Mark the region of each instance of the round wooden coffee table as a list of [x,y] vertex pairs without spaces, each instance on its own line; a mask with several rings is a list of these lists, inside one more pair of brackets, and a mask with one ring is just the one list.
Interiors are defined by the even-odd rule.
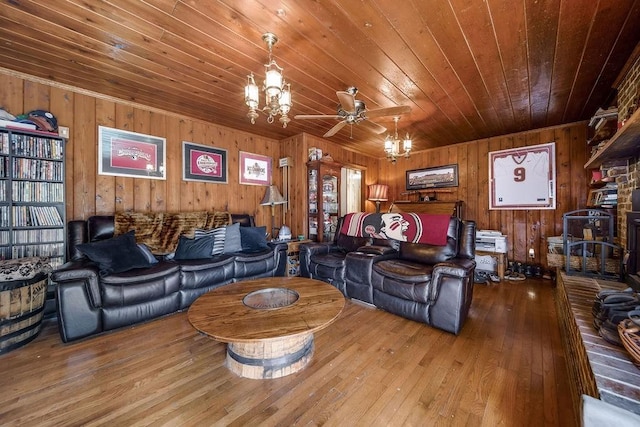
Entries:
[[313,355],[314,343],[313,333],[324,328],[337,319],[345,305],[345,299],[340,291],[325,282],[299,277],[274,277],[239,282],[223,286],[199,297],[188,310],[188,319],[195,329],[219,341],[227,343],[226,366],[233,372],[243,377],[258,379],[282,377],[299,371],[309,363]]

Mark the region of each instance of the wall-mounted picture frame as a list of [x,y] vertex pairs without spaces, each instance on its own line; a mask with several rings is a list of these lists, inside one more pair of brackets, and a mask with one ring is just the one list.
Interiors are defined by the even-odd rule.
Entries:
[[226,184],[228,181],[228,174],[227,151],[223,149],[198,144],[186,141],[183,141],[183,180],[188,181],[196,181]]
[[151,179],[166,180],[166,138],[159,137],[111,128],[99,125],[98,132],[98,174],[103,175],[109,175]]
[[239,165],[239,174],[240,184],[251,185],[258,185],[267,186],[271,184],[272,164],[272,158],[270,157],[251,153],[240,151]]
[[489,152],[489,210],[509,209],[556,209],[556,203],[556,175],[555,142]]
[[451,165],[410,170],[406,170],[406,190],[416,190],[447,187],[458,187],[458,164],[449,164]]

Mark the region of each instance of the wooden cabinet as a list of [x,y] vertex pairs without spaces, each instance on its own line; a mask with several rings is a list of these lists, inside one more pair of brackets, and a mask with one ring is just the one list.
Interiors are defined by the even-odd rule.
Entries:
[[312,161],[307,163],[308,173],[308,237],[312,240],[320,242],[328,242],[333,240],[335,235],[338,220],[340,213],[340,178],[342,165],[336,162],[324,161]]
[[0,258],[7,259],[40,256],[50,257],[50,264],[54,268],[65,262],[65,229],[64,146],[65,140],[54,134],[43,132],[33,132],[1,128],[0,133]]

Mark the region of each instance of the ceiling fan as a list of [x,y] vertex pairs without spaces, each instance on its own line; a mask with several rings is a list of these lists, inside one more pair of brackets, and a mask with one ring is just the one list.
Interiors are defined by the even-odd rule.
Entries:
[[323,135],[326,138],[334,135],[347,124],[359,124],[371,131],[378,134],[384,133],[387,129],[383,126],[368,120],[372,118],[387,116],[398,116],[410,112],[411,108],[408,106],[400,106],[367,110],[364,102],[354,98],[359,90],[355,87],[351,87],[344,91],[337,91],[336,94],[339,101],[337,108],[337,114],[333,115],[296,115],[294,119],[336,119],[341,121]]

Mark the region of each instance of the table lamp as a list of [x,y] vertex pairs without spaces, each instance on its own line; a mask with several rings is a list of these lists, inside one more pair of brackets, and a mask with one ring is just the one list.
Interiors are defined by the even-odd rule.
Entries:
[[380,202],[389,200],[387,195],[388,191],[388,185],[380,184],[373,184],[368,186],[369,192],[369,196],[368,200],[375,202],[376,206],[376,213],[380,213]]
[[283,204],[287,202],[281,194],[277,186],[272,184],[268,188],[265,195],[262,200],[260,204],[264,206],[271,206],[271,213],[272,223],[271,234],[272,238],[276,238],[274,233],[275,229],[275,205]]

